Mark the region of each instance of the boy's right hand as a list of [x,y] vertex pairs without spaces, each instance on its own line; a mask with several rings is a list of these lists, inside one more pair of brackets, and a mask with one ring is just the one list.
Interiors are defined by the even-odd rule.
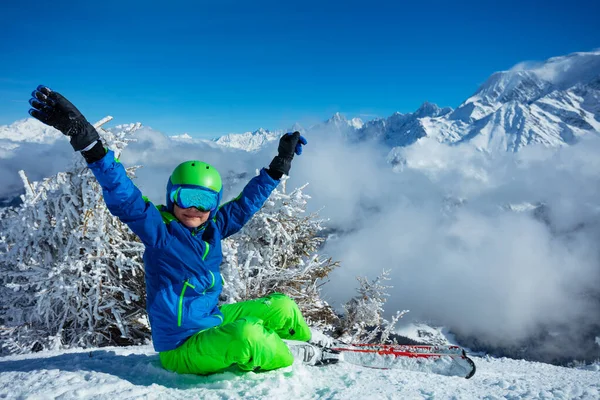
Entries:
[[100,139],[96,129],[90,124],[76,107],[62,95],[40,84],[32,93],[32,97],[29,102],[33,108],[29,110],[29,114],[40,121],[57,129],[66,135],[70,137],[71,144],[75,151],[81,151],[90,148],[94,143]]

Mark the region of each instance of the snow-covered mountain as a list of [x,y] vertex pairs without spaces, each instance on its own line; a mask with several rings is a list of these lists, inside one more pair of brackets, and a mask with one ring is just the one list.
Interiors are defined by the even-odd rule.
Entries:
[[429,136],[445,137],[447,133],[460,131],[461,138],[457,142],[471,142],[478,148],[488,150],[501,149],[516,151],[529,144],[538,143],[554,147],[575,143],[578,137],[593,132],[600,133],[600,51],[588,53],[576,53],[561,57],[552,58],[541,64],[530,66],[524,64],[518,65],[509,71],[495,73],[481,86],[477,92],[463,103],[443,121],[430,121]]
[[31,118],[26,118],[5,126],[0,126],[0,140],[9,140],[15,142],[49,143],[52,143],[59,138],[64,137],[59,131],[42,123],[35,119]]
[[452,114],[449,118],[470,122],[478,120],[490,114],[502,106],[502,104],[511,102],[528,103],[551,91],[552,85],[544,81],[531,71],[503,71],[494,73],[479,89],[476,93],[460,105]]
[[247,132],[240,134],[232,133],[221,137],[215,140],[215,143],[225,147],[230,147],[252,152],[258,150],[268,143],[279,139],[283,133],[288,132],[298,131],[302,133],[317,134],[315,135],[335,133],[354,140],[357,131],[363,128],[364,122],[359,118],[353,118],[349,120],[337,111],[332,117],[320,123],[313,125],[306,129],[300,124],[296,122],[289,128],[285,130],[278,130],[272,131],[261,128],[253,132]]
[[361,128],[356,129],[353,135],[356,140],[377,140],[391,147],[408,146],[423,137],[433,138],[443,143],[453,144],[469,142],[479,149],[489,151],[498,150],[517,151],[524,146],[537,143],[552,147],[575,143],[579,137],[589,133],[600,134],[600,51],[585,53],[576,53],[561,57],[552,58],[543,63],[533,65],[519,64],[510,70],[495,73],[472,95],[455,110],[448,108],[441,109],[434,104],[425,102],[415,113],[396,113],[388,118],[369,121]]
[[600,132],[600,51],[586,53],[576,53],[561,57],[552,58],[543,63],[535,65],[519,64],[509,71],[495,73],[469,98],[446,118],[426,122],[428,135],[443,140],[450,134],[459,133],[460,137],[456,142],[471,142],[478,148],[488,150],[501,149],[516,151],[529,144],[538,143],[553,147],[575,143],[583,134]]
[[307,134],[313,133],[318,135],[327,134],[338,134],[347,137],[353,137],[356,131],[362,128],[364,124],[360,118],[354,118],[350,120],[337,111],[332,117],[320,123],[313,125],[306,130]]
[[450,107],[441,108],[434,104],[425,101],[418,110],[413,113],[404,114],[397,112],[386,119],[376,119],[368,122],[361,128],[356,131],[355,140],[379,140],[390,147],[405,146],[412,144],[421,137],[427,136],[427,132],[422,122],[423,119],[441,117],[453,111]]
[[0,157],[4,157],[15,150],[20,147],[22,143],[53,144],[57,139],[65,137],[57,130],[44,124],[33,118],[26,118],[15,122],[9,125],[0,126]]
[[[575,143],[581,136],[591,133],[600,135],[600,50],[552,58],[542,63],[522,63],[507,71],[496,72],[455,110],[449,107],[441,108],[427,101],[413,113],[395,113],[387,118],[378,118],[365,123],[357,118],[349,120],[338,112],[329,119],[308,129],[307,134],[339,133],[353,142],[377,141],[391,148],[409,146],[421,138],[428,137],[443,143],[452,144],[470,143],[477,149],[488,151],[516,151],[529,144],[541,144],[552,148]],[[259,145],[275,138],[258,131],[241,135],[228,135],[217,143],[255,151]]]
[[342,115],[337,111],[333,116],[324,123],[325,126],[334,126],[340,129],[352,128],[353,129],[361,129],[364,125],[363,121],[359,118],[353,118],[350,120],[348,120]]
[[278,139],[283,132],[281,131],[271,131],[260,128],[253,132],[246,132],[242,134],[231,134],[225,135],[215,140],[216,143],[222,146],[246,150],[247,151],[256,151],[263,147],[267,143]]

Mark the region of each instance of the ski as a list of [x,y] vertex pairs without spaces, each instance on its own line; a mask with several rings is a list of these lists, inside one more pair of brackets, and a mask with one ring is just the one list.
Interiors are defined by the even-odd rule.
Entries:
[[341,347],[351,347],[367,349],[375,349],[384,351],[405,352],[416,353],[431,354],[435,353],[442,354],[462,354],[463,350],[460,346],[452,345],[410,345],[388,344],[376,344],[369,343],[365,344],[360,344],[344,345]]
[[469,380],[476,372],[476,366],[461,347],[449,345],[450,346],[406,345],[371,344],[362,344],[342,345],[338,344],[332,347],[330,351],[339,352],[341,361],[372,368],[391,369],[404,369],[425,372],[430,372],[450,376],[462,376]]

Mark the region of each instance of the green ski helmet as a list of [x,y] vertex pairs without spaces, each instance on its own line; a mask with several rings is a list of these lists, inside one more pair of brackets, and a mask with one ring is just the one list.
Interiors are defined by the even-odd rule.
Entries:
[[173,212],[174,202],[180,189],[198,189],[209,193],[213,193],[216,198],[216,206],[214,210],[211,210],[210,219],[215,214],[222,197],[222,182],[221,177],[216,168],[204,162],[196,160],[191,160],[179,164],[174,170],[168,180],[166,198],[168,210]]

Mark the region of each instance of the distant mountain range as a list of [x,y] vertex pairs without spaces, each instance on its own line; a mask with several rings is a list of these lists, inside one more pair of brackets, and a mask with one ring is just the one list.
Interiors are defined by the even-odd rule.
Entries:
[[[478,90],[455,109],[449,107],[441,108],[427,101],[413,113],[395,113],[387,118],[380,118],[364,122],[358,118],[348,119],[336,112],[329,120],[306,129],[297,124],[290,129],[308,133],[321,134],[332,131],[341,134],[351,142],[376,141],[390,147],[407,146],[425,137],[452,145],[469,143],[479,150],[490,151],[517,151],[523,147],[534,143],[555,147],[576,143],[581,136],[592,133],[600,135],[600,50],[552,58],[542,63],[517,65],[513,69],[494,73]],[[33,119],[24,119],[7,126],[0,126],[0,155],[19,146],[19,142],[52,143],[62,135],[54,129],[47,127]],[[261,128],[253,132],[226,135],[212,141],[213,145],[250,151],[257,151],[267,143],[277,140],[284,130],[271,131]],[[195,139],[186,134],[171,137],[172,140],[195,142],[210,142],[202,139]]]
[[254,132],[248,132],[241,134],[231,134],[225,135],[215,140],[215,142],[220,145],[249,151],[255,151],[260,149],[267,143],[278,139],[283,133],[283,131],[271,131],[261,128]]
[[59,131],[51,127],[47,126],[32,118],[17,121],[10,125],[0,126],[0,158],[6,158],[8,154],[20,146],[21,143],[27,143],[50,144],[63,136]]
[[[477,91],[454,110],[449,107],[441,108],[427,101],[413,113],[395,113],[387,118],[379,118],[364,123],[359,119],[348,120],[338,113],[324,123],[308,128],[305,132],[338,132],[355,142],[370,140],[378,141],[390,147],[407,146],[425,136],[452,145],[469,142],[478,149],[486,151],[517,151],[527,145],[536,143],[552,147],[567,145],[577,142],[578,138],[589,133],[600,134],[600,50],[552,58],[542,63],[531,65],[521,64],[508,71],[494,73]],[[218,140],[221,145],[243,148],[240,144],[242,140],[263,143],[276,139],[280,132],[256,131],[242,136],[230,135]]]

